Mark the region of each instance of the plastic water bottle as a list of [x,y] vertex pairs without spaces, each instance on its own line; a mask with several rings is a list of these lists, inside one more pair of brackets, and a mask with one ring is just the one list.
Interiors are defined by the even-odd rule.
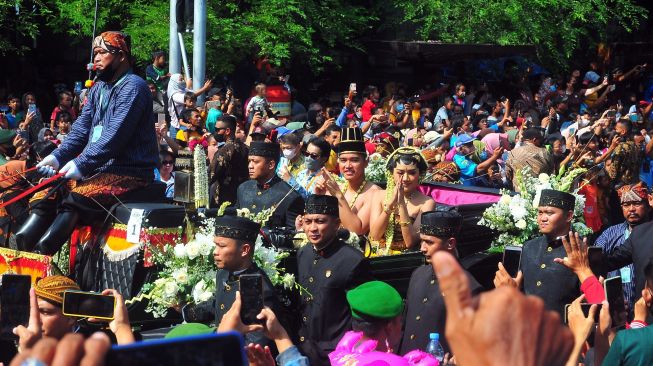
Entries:
[[429,337],[430,339],[426,349],[426,353],[430,354],[435,358],[441,363],[444,358],[444,351],[439,341],[439,333],[430,333]]

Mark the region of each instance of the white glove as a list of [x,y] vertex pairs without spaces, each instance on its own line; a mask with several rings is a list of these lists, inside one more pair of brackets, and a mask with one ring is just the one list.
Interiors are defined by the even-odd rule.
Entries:
[[76,165],[73,160],[71,160],[63,166],[59,172],[60,173],[65,173],[64,177],[73,180],[81,180],[83,176],[82,174]]
[[36,166],[39,172],[44,175],[49,177],[55,175],[57,170],[58,170],[60,165],[57,159],[52,155],[48,155],[40,162]]

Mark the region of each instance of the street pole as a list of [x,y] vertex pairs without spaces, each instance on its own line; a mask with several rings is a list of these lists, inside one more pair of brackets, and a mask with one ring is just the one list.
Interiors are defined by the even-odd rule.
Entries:
[[[207,20],[206,0],[194,0],[194,26],[193,49],[193,89],[196,90],[200,89],[204,84],[205,80],[206,62],[206,18]],[[205,98],[203,94],[198,97],[198,105],[203,105]]]
[[178,36],[178,32],[176,20],[176,4],[177,0],[170,0],[170,18],[169,25],[170,29],[169,36],[169,71],[171,74],[180,73],[181,71],[181,56],[179,43]]

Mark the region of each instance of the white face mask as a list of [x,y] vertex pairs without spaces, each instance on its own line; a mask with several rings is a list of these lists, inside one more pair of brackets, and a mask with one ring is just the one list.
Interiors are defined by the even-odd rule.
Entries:
[[298,149],[283,149],[282,153],[285,158],[291,160],[289,159],[293,159],[297,154]]

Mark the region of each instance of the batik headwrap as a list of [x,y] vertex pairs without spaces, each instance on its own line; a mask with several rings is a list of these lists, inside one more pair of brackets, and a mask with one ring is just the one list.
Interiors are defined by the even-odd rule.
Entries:
[[644,183],[640,181],[639,183],[630,185],[625,185],[618,189],[618,194],[620,199],[620,203],[648,201],[648,193],[649,195],[648,187]]
[[94,39],[93,44],[93,49],[100,48],[110,53],[118,53],[120,50],[129,55],[131,55],[130,45],[131,43],[130,37],[126,34],[121,32],[115,31],[108,31],[101,34]]
[[58,275],[50,276],[43,278],[37,282],[34,286],[36,296],[45,299],[60,305],[63,304],[63,293],[66,291],[80,291],[79,286],[74,281],[67,277]]

